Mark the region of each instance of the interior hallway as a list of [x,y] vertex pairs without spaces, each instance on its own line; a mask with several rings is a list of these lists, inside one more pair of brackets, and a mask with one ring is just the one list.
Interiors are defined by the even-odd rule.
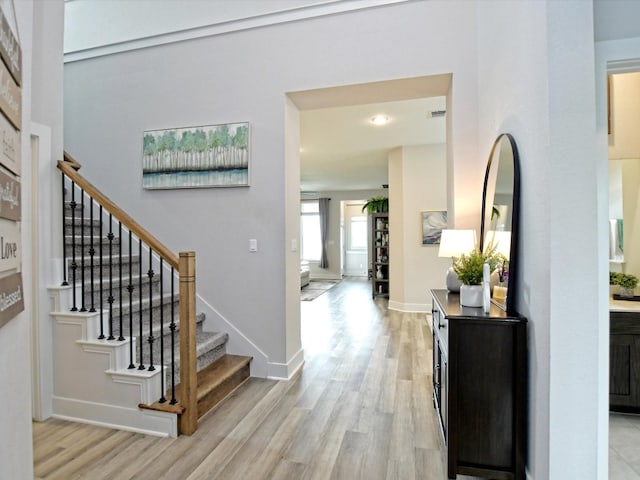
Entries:
[[36,479],[159,479],[349,479],[445,479],[443,464],[431,396],[431,334],[425,315],[387,311],[385,299],[371,300],[370,285],[366,279],[346,279],[312,302],[302,302],[302,338],[306,363],[300,375],[286,382],[252,378],[235,393],[233,398],[205,416],[194,436],[165,439],[54,420],[34,424],[34,450]]

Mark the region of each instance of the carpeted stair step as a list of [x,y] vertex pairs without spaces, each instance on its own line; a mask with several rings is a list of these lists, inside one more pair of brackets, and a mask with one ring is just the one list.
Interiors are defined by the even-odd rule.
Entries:
[[[162,347],[164,358],[164,364],[167,365],[171,363],[171,330],[169,327],[169,322],[165,322],[161,329],[159,322],[155,322],[151,330],[154,338],[154,364],[160,364],[160,348]],[[141,343],[143,347],[142,360],[142,364],[149,364],[149,327],[147,323],[143,325],[142,341],[139,333],[137,324],[134,324],[134,332],[133,337],[136,338],[136,348],[135,359],[138,363],[140,356],[139,350]],[[203,324],[205,316],[202,312],[196,316],[196,342],[198,342],[209,337],[203,331]],[[180,324],[179,319],[176,315],[174,335],[175,347],[175,358],[179,361],[179,338]],[[129,337],[127,333],[126,337]]]
[[[123,257],[122,270],[120,267],[119,257],[115,255],[111,257],[104,251],[102,256],[97,254],[93,256],[93,269],[92,267],[92,259],[90,255],[76,255],[75,261],[77,265],[76,274],[76,282],[80,282],[82,277],[82,271],[84,271],[85,281],[91,277],[91,270],[93,270],[94,278],[98,278],[101,272],[100,261],[102,258],[102,274],[107,278],[111,274],[112,278],[119,277],[121,270],[123,277],[128,278],[130,269],[133,275],[140,271],[139,264],[139,255],[132,255],[130,263],[128,255]],[[72,257],[71,252],[67,251],[68,273],[68,278],[70,283],[72,283],[72,268],[71,270]],[[111,272],[109,272],[109,266],[111,262]]]
[[[118,303],[121,296],[124,302],[129,303],[129,293],[128,289],[129,283],[129,275],[121,279],[119,277],[114,278],[110,288],[109,282],[102,280],[102,292],[101,291],[101,278],[94,277],[92,283],[90,278],[85,277],[85,285],[83,298],[86,306],[90,306],[93,292],[93,304],[97,307],[100,303],[100,294],[102,293],[102,302],[106,303],[110,294],[114,296],[114,302]],[[160,280],[159,276],[155,276],[150,280],[146,274],[141,275],[137,274],[131,278],[133,286],[132,300],[139,299],[141,290],[143,299],[148,297],[151,289],[155,295],[159,293],[160,285]],[[93,291],[91,287],[93,284]]]
[[[90,256],[90,249],[93,248],[95,257],[99,257],[101,252],[103,256],[108,256],[110,252],[117,257],[115,262],[119,261],[119,255],[121,242],[119,237],[114,237],[112,242],[105,236],[85,234],[81,236],[78,232],[74,238],[72,235],[65,235],[65,246],[68,257],[72,257],[74,249],[76,257]],[[128,257],[123,252],[123,262],[125,258],[128,262]]]
[[111,313],[108,304],[103,307],[107,318],[110,313],[115,323],[119,323],[121,315],[123,319],[123,336],[129,336],[129,319],[131,311],[133,317],[134,335],[138,333],[140,314],[142,311],[143,331],[144,336],[148,335],[150,318],[155,337],[156,330],[160,328],[161,320],[165,329],[168,329],[172,316],[172,312],[177,326],[179,323],[179,300],[177,295],[172,296],[170,293],[154,294],[150,302],[149,298],[143,298],[142,303],[136,298],[129,306],[129,301],[123,298],[121,309],[119,300],[114,300]]
[[[65,217],[65,235],[73,235],[72,231],[75,230],[75,235],[86,234],[100,235],[100,227],[103,223],[98,219],[94,218],[92,222],[90,218],[80,218],[77,216],[74,218],[70,217]],[[106,236],[108,233],[108,229],[103,228],[102,235]]]
[[[217,332],[209,332],[199,331],[196,335],[196,341],[197,345],[196,350],[196,368],[198,372],[212,364],[226,354],[226,344],[228,340],[228,334]],[[179,351],[177,351],[175,366],[176,383],[179,382],[180,372]],[[169,364],[170,354],[169,346],[165,346],[165,364]],[[168,379],[166,384],[169,384]]]

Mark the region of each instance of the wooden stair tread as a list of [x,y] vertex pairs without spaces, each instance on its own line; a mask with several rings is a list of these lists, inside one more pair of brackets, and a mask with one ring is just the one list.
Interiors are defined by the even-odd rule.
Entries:
[[152,404],[148,405],[143,403],[138,404],[138,408],[157,411],[161,411],[169,413],[173,413],[179,415],[184,413],[184,407],[178,403],[172,405],[167,401],[162,403],[158,401]]
[[198,399],[206,395],[226,381],[243,368],[249,365],[253,357],[227,354],[197,373],[197,379]]
[[250,375],[250,369],[249,365],[253,357],[250,357],[227,354],[199,372],[197,378],[197,417],[200,418],[219,404],[248,379]]
[[[249,378],[249,367],[252,357],[227,354],[197,373],[197,379],[198,418],[200,417],[217,405],[232,392]],[[174,413],[181,416],[185,409],[181,404],[171,405],[167,402],[156,402],[150,405],[140,403],[138,408]],[[179,385],[176,385],[176,391],[179,391]]]

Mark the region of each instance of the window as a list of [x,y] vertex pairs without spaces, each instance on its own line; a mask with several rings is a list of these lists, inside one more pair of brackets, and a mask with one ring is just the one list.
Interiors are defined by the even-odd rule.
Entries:
[[305,201],[301,202],[301,258],[304,260],[315,261],[319,261],[321,256],[321,237],[320,230],[319,207],[318,201]]
[[365,250],[367,247],[367,217],[363,215],[361,216],[351,216],[350,229],[349,250]]

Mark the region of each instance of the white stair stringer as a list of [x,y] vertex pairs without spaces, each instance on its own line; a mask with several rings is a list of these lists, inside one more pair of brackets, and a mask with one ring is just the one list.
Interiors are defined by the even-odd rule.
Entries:
[[[100,330],[100,313],[56,311],[50,314],[55,320],[53,327],[53,393],[52,404],[54,417],[113,428],[161,436],[177,437],[177,418],[175,414],[137,408],[140,403],[150,404],[157,400],[161,387],[162,368],[157,367],[155,371],[128,369],[130,340],[118,341],[97,340]],[[52,305],[65,309],[65,298],[58,298]],[[50,289],[53,295],[66,293],[61,289]]]

